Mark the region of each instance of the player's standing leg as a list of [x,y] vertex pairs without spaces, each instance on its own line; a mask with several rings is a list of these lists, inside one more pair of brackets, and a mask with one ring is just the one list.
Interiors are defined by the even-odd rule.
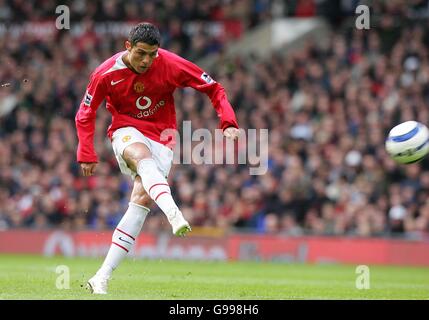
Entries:
[[107,285],[112,273],[117,267],[131,249],[137,237],[140,232],[146,217],[150,210],[148,208],[151,202],[151,200],[144,190],[140,177],[137,176],[134,181],[134,184],[128,208],[115,230],[112,237],[112,243],[105,259],[101,267],[97,272],[95,276],[88,281],[88,286],[92,293],[99,294],[107,294]]

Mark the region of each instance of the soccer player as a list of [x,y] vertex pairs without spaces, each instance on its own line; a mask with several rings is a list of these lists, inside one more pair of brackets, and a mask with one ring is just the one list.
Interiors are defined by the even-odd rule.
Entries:
[[141,23],[131,29],[125,45],[126,50],[116,54],[102,63],[92,74],[85,94],[75,118],[79,143],[77,151],[77,160],[80,164],[84,176],[94,175],[98,160],[94,147],[93,139],[95,130],[96,110],[105,98],[106,107],[112,115],[112,121],[107,133],[112,143],[112,147],[122,173],[131,176],[134,183],[128,208],[112,235],[112,243],[103,264],[94,276],[88,280],[87,286],[93,294],[106,294],[112,271],[116,269],[132,247],[142,227],[153,200],[166,216],[172,227],[173,235],[184,236],[191,229],[172,197],[167,179],[172,163],[174,141],[169,141],[162,136],[162,132],[167,129],[176,129],[176,120],[173,93],[176,88],[191,87],[208,95],[220,119],[220,125],[226,138],[236,139],[239,132],[235,114],[226,96],[224,88],[196,65],[175,54],[160,47],[160,33],[155,25],[148,23]]

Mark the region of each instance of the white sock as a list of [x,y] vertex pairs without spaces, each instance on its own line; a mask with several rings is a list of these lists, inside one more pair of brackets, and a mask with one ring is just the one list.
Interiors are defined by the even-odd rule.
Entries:
[[137,173],[141,178],[143,186],[146,191],[150,197],[169,218],[169,213],[175,212],[171,210],[177,209],[178,210],[177,206],[171,195],[171,191],[167,181],[165,177],[161,173],[158,169],[155,162],[152,158],[147,158],[139,161],[137,165]]
[[109,278],[113,270],[116,269],[120,262],[123,260],[134,244],[136,238],[140,232],[146,217],[150,210],[143,206],[130,202],[127,210],[113,233],[111,246],[101,268],[98,270],[97,275]]

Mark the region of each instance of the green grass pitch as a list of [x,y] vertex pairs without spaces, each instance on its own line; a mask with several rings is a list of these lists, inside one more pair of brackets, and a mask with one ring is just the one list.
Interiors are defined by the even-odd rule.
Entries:
[[[109,286],[109,294],[105,296],[94,296],[84,289],[85,281],[94,274],[102,262],[102,258],[72,258],[58,257],[48,258],[24,255],[0,255],[0,299],[115,299],[166,300],[177,299],[242,300],[247,299],[254,300],[267,299],[271,300],[300,299],[429,299],[429,268],[386,266],[377,266],[369,265],[369,272],[370,289],[356,289],[356,282],[356,265],[322,265],[250,262],[206,262],[155,260],[157,261],[126,259],[115,272]],[[59,266],[67,266],[70,273],[69,289],[57,289],[56,284],[63,285],[66,273]]]

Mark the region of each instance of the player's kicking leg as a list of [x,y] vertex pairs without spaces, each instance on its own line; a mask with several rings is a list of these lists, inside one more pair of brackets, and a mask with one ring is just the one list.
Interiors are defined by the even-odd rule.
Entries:
[[158,206],[164,213],[167,217],[172,227],[173,234],[177,236],[183,236],[190,232],[191,228],[189,224],[184,218],[182,214],[171,195],[171,191],[165,176],[161,172],[158,168],[156,163],[151,153],[146,145],[142,143],[134,143],[125,148],[123,153],[123,157],[130,169],[136,172],[141,178],[142,183],[145,190],[149,196]]

